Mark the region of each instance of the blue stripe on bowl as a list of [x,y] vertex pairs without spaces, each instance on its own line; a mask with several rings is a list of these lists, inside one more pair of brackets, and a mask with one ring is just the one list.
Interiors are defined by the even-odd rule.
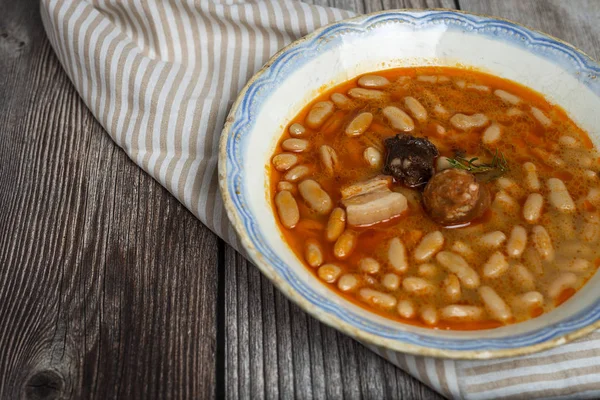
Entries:
[[596,94],[600,95],[600,84],[592,77],[600,73],[600,67],[586,56],[572,47],[539,33],[534,32],[510,22],[479,16],[443,11],[408,12],[389,12],[355,19],[351,21],[333,24],[311,38],[285,50],[272,63],[268,69],[250,85],[238,107],[226,145],[228,180],[227,185],[234,207],[250,241],[281,278],[285,280],[294,291],[314,306],[350,325],[377,336],[419,346],[447,350],[461,351],[514,349],[539,344],[581,329],[600,320],[600,299],[590,307],[555,324],[524,334],[492,339],[451,339],[407,332],[396,327],[371,321],[335,303],[298,279],[296,272],[285,264],[275,253],[260,231],[258,219],[251,213],[246,194],[253,189],[245,186],[242,179],[245,154],[245,142],[254,123],[254,116],[276,86],[296,68],[311,59],[314,55],[337,45],[343,33],[361,33],[379,24],[390,23],[409,23],[415,30],[426,29],[435,25],[443,24],[453,29],[474,32],[526,49],[562,67]]

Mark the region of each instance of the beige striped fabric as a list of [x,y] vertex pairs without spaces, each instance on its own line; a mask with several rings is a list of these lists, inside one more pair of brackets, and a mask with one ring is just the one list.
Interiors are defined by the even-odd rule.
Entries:
[[[222,206],[217,184],[217,155],[218,139],[229,107],[246,82],[279,48],[325,24],[352,16],[350,12],[283,0],[41,0],[41,13],[48,36],[58,57],[81,97],[115,142],[126,151],[130,158],[165,187],[212,230],[239,250],[239,245]],[[474,362],[446,360],[409,356],[371,347],[376,352],[447,397],[473,399],[570,397],[575,398],[600,398],[600,333],[596,332],[583,340],[549,351],[515,359]]]

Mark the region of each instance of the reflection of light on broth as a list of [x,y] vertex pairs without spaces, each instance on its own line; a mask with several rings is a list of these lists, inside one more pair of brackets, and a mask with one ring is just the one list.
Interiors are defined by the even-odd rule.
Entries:
[[[538,94],[518,84],[475,71],[450,68],[429,67],[391,70],[363,76],[360,87],[356,78],[322,94],[297,115],[281,138],[270,174],[274,213],[283,212],[288,221],[279,225],[289,246],[313,273],[339,295],[375,313],[407,323],[447,329],[483,329],[526,320],[551,310],[574,294],[594,273],[599,265],[600,217],[600,189],[598,185],[599,158],[588,136],[575,125],[560,108],[549,104]],[[406,198],[406,210],[387,221],[359,228],[348,225],[341,189],[380,175],[385,151],[383,140],[402,131],[429,139],[439,149],[438,168],[449,168],[444,157],[454,157],[456,149],[489,162],[489,151],[500,151],[506,156],[510,169],[503,177],[487,184],[494,199],[489,210],[475,222],[455,229],[447,229],[433,222],[423,211],[420,192],[393,182],[389,199]],[[307,179],[314,181],[328,196],[321,195],[312,182],[305,192],[320,194],[306,203],[297,185]],[[384,204],[389,195],[385,184],[375,197]],[[291,199],[295,201],[300,220],[290,229],[295,212]],[[279,203],[291,209],[278,210],[277,191],[286,193]]]

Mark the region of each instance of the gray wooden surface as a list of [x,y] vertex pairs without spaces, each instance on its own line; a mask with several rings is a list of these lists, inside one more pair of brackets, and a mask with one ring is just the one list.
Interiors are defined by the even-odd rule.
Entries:
[[[256,269],[220,241],[153,180],[144,174],[114,145],[83,104],[63,72],[43,33],[36,0],[0,0],[0,399],[117,398],[293,398],[375,398],[436,399],[434,392],[354,341],[312,319],[278,293]],[[600,1],[516,0],[311,0],[314,4],[330,5],[365,13],[383,9],[435,7],[455,8],[509,18],[567,40],[598,59],[600,31]]]

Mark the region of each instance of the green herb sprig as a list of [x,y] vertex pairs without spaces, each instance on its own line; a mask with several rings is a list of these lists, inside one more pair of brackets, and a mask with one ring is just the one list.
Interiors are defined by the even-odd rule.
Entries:
[[455,158],[448,158],[448,161],[451,167],[458,169],[465,170],[474,174],[487,174],[483,178],[484,180],[489,181],[497,178],[509,171],[508,163],[503,153],[496,150],[491,163],[477,163],[480,157],[475,157],[468,159],[456,154]]

